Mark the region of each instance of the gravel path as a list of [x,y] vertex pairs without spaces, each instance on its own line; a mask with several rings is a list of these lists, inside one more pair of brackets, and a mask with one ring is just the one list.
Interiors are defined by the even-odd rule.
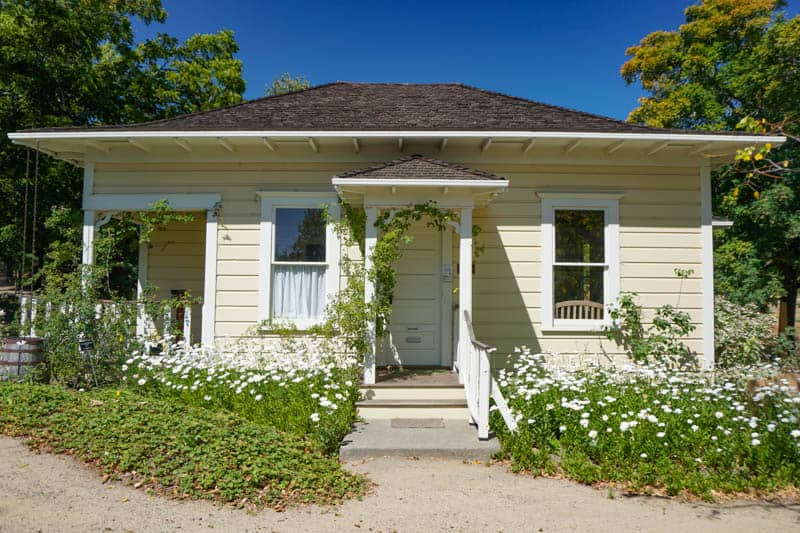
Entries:
[[0,531],[212,531],[548,531],[725,531],[800,531],[800,505],[784,506],[746,502],[718,505],[676,502],[657,498],[608,498],[605,492],[563,481],[516,476],[500,466],[469,465],[454,461],[381,459],[350,465],[354,469],[368,474],[379,486],[362,501],[351,501],[339,507],[324,508],[314,507],[295,508],[281,514],[268,509],[252,515],[240,510],[220,508],[206,502],[181,502],[148,496],[145,492],[117,483],[102,484],[96,472],[68,457],[31,453],[20,441],[0,436]]

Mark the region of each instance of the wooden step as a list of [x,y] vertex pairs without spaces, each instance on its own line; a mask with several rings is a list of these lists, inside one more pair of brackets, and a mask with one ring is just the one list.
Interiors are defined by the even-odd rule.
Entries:
[[423,398],[409,399],[382,399],[362,400],[356,403],[359,415],[366,420],[373,419],[402,418],[437,418],[466,420],[468,416],[467,404],[462,392],[462,399],[427,399]]
[[416,400],[420,399],[437,400],[463,400],[465,397],[465,392],[463,386],[441,386],[419,387],[398,386],[394,387],[382,386],[362,386],[360,390],[363,400]]

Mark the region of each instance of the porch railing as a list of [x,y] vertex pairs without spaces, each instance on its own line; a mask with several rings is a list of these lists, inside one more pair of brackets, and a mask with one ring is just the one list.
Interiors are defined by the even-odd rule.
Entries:
[[[95,317],[99,319],[105,310],[116,311],[118,305],[135,305],[137,309],[136,335],[140,338],[149,338],[160,332],[163,336],[174,335],[173,323],[179,322],[182,339],[193,342],[192,333],[192,306],[176,307],[173,302],[156,303],[156,308],[161,320],[161,328],[157,327],[154,317],[146,312],[144,303],[135,301],[119,302],[108,300],[101,300],[95,307]],[[67,314],[73,311],[68,304],[61,304],[58,309],[53,309],[52,303],[44,301],[36,295],[24,294],[19,297],[20,309],[20,329],[22,334],[33,337],[37,336],[36,326],[38,314],[42,313],[46,316],[53,312]],[[75,321],[80,320],[76,314]]]
[[461,364],[459,370],[462,374],[470,417],[472,422],[477,425],[479,439],[484,440],[489,439],[489,428],[490,400],[494,400],[496,406],[509,430],[514,433],[517,429],[517,423],[496,381],[491,373],[490,355],[496,349],[478,341],[475,337],[469,312],[464,310],[463,316],[469,336],[460,346],[464,353],[460,358]]

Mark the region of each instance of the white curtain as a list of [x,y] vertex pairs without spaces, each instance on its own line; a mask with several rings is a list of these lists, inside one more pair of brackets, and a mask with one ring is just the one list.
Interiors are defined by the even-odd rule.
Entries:
[[313,319],[322,317],[325,305],[325,277],[326,265],[273,265],[272,288],[272,317],[278,319]]

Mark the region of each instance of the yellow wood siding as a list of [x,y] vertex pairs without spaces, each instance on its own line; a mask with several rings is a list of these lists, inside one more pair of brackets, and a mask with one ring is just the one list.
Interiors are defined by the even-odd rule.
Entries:
[[[171,222],[166,229],[154,231],[149,247],[147,281],[158,289],[155,296],[160,299],[171,298],[171,290],[180,289],[189,291],[193,297],[203,298],[205,236],[205,213],[193,213],[194,220],[190,222]],[[199,342],[201,333],[202,316],[201,305],[193,305],[192,310],[192,340]],[[161,323],[160,316],[157,323]]]
[[[474,210],[474,222],[484,229],[477,241],[486,248],[475,264],[474,289],[474,324],[478,338],[499,348],[498,353],[508,353],[514,346],[525,344],[536,350],[576,354],[607,354],[612,358],[621,354],[621,349],[597,333],[542,333],[540,322],[541,306],[540,232],[541,208],[535,191],[622,192],[620,203],[621,291],[637,292],[647,318],[662,304],[678,305],[689,312],[697,326],[688,344],[699,352],[702,344],[701,310],[702,306],[699,167],[654,165],[632,165],[497,163],[462,161],[443,154],[439,157],[505,176],[510,180],[510,190],[494,199],[489,206]],[[216,336],[239,335],[257,322],[260,207],[257,190],[300,190],[331,191],[330,177],[339,172],[398,157],[387,152],[369,161],[345,160],[309,163],[210,163],[206,164],[166,163],[98,163],[95,172],[95,193],[222,193],[223,203],[218,238]],[[166,248],[162,254],[151,251],[151,279],[172,279],[180,262]],[[193,267],[202,269],[202,242],[191,255],[195,243],[182,242],[172,250],[190,254]],[[688,280],[678,280],[674,268],[695,270]],[[193,271],[191,280],[202,290],[202,276]],[[202,228],[195,230],[202,238]]]

